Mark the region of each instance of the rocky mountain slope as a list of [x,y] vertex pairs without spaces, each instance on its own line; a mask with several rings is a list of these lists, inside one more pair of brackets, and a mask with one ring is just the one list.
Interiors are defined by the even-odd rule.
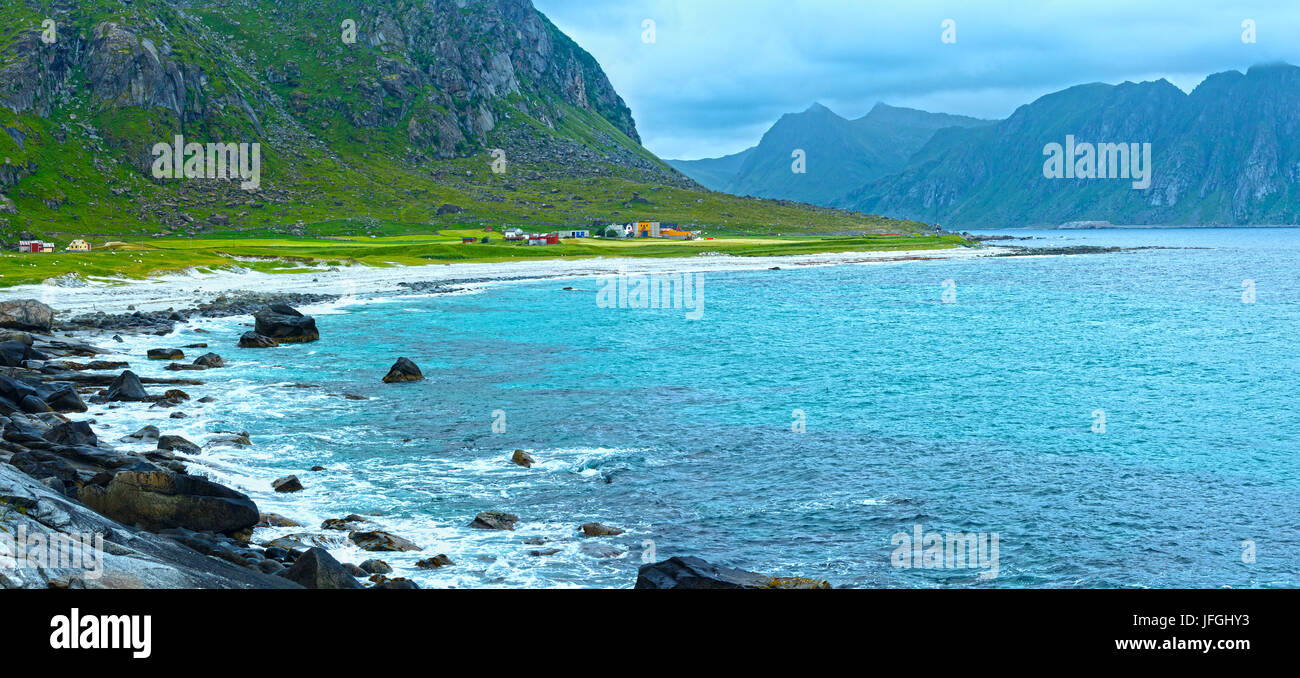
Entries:
[[[613,220],[638,203],[663,220],[699,218],[700,187],[642,148],[632,115],[595,60],[524,0],[55,0],[6,0],[0,11],[6,29],[0,39],[0,145],[0,238],[12,240],[27,232],[65,238],[76,235],[199,234],[214,231],[273,231],[302,234],[383,233],[478,222],[558,224]],[[171,142],[177,134],[187,143],[260,143],[262,180],[256,190],[242,190],[237,182],[158,179],[151,174],[154,144]],[[764,223],[807,222],[816,215],[774,204]],[[657,198],[634,204],[632,197],[656,191]]]
[[[693,161],[668,161],[675,167],[708,187],[733,194],[796,200],[823,205],[830,205],[865,183],[902,169],[913,153],[921,148],[938,130],[948,127],[979,127],[990,123],[968,117],[934,113],[879,104],[862,118],[847,120],[818,103],[803,112],[785,115],[766,132],[758,145],[741,153],[722,158]],[[794,150],[804,151],[805,173],[793,172]]]
[[[1167,81],[1081,85],[1040,98],[993,127],[945,130],[939,133],[896,174],[865,184],[837,205],[942,224],[946,228],[1047,226],[1079,221],[1108,221],[1115,224],[1152,225],[1239,225],[1296,224],[1300,216],[1300,67],[1274,64],[1212,75],[1188,95]],[[1045,146],[1050,143],[1065,144],[1067,135],[1088,143],[1151,143],[1151,178],[1149,189],[1136,191],[1127,179],[1044,178]]]

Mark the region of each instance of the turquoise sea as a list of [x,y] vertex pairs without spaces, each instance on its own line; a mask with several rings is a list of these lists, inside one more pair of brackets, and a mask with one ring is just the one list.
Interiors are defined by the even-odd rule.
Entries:
[[[425,547],[422,553],[382,554],[385,560],[426,587],[631,587],[642,560],[684,555],[773,574],[812,576],[851,587],[1291,587],[1300,585],[1300,341],[1300,229],[1009,231],[1031,246],[1100,245],[1175,247],[1108,254],[895,263],[703,273],[703,315],[691,320],[683,309],[602,308],[596,301],[601,282],[591,278],[493,284],[468,293],[357,300],[318,314],[321,342],[266,351],[233,349],[243,318],[183,330],[170,344],[206,340],[235,367],[202,373],[208,384],[191,391],[219,399],[188,420],[164,420],[163,428],[203,438],[200,429],[250,431],[255,448],[205,451],[194,467],[250,492],[262,508],[302,520],[310,527],[261,530],[258,538],[315,530],[320,520],[359,512]],[[998,537],[998,577],[981,579],[974,568],[895,568],[896,534],[913,535],[918,526],[926,533],[981,533]],[[399,355],[414,359],[428,378],[415,384],[385,385],[379,380]],[[483,510],[506,510],[522,519],[514,532],[478,531],[466,525]],[[288,497],[270,492],[269,480],[296,472],[308,490]],[[576,529],[589,520],[627,529],[617,537],[585,540]],[[413,562],[442,552],[456,563],[437,571],[416,570]],[[373,556],[336,540],[332,552],[355,563]],[[509,463],[514,449],[527,449],[539,463],[529,470]]]

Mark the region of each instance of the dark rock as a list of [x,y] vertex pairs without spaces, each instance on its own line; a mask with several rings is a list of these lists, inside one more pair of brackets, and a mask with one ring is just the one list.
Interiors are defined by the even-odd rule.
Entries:
[[394,579],[385,579],[374,586],[373,589],[389,589],[412,590],[418,590],[419,586],[413,581],[403,578],[398,578]]
[[148,349],[147,354],[148,360],[179,360],[184,358],[183,352],[178,349]]
[[52,327],[54,311],[51,307],[34,299],[23,299],[0,302],[0,328],[27,331],[50,332]]
[[362,578],[369,576],[367,572],[356,565],[351,563],[345,563],[343,566],[353,577]]
[[178,435],[163,435],[158,438],[157,450],[178,451],[187,454],[197,454],[201,453],[201,448],[196,444]]
[[127,370],[121,373],[109,386],[104,396],[104,400],[111,402],[126,401],[131,402],[144,401],[149,397],[138,377],[134,372]]
[[44,398],[52,409],[59,412],[86,412],[88,407],[74,389],[70,387],[63,387],[55,390]]
[[585,555],[593,558],[602,559],[615,558],[623,555],[627,552],[618,547],[612,545],[595,542],[586,542],[581,545],[579,550]]
[[388,574],[393,571],[392,567],[388,565],[385,561],[374,559],[370,559],[361,563],[359,567],[366,572],[370,574]]
[[225,533],[236,532],[253,526],[259,521],[259,513],[253,501],[240,492],[198,477],[158,470],[154,471],[118,471],[105,487],[87,485],[80,490],[79,498],[83,504],[103,515],[128,525],[139,525],[150,531],[181,527],[192,530]]
[[302,525],[295,521],[277,513],[262,513],[257,527],[298,527]]
[[291,475],[286,477],[280,478],[272,482],[272,487],[276,492],[287,493],[302,491],[304,488],[296,475]]
[[280,343],[314,342],[320,337],[313,318],[302,314],[286,304],[269,304],[254,314],[255,322],[255,329],[257,333],[275,340]]
[[48,441],[59,444],[73,446],[81,445],[98,446],[98,440],[89,423],[84,421],[66,422],[55,426],[45,433],[43,437]]
[[469,525],[469,527],[479,529],[513,530],[516,523],[519,522],[519,518],[513,514],[497,511],[487,511],[479,513]]
[[239,348],[270,348],[278,346],[278,342],[271,338],[252,331],[244,333],[241,337],[239,343]]
[[363,587],[350,572],[324,549],[314,547],[309,549],[295,561],[291,567],[279,575],[310,589],[357,589]]
[[224,360],[218,354],[209,352],[200,356],[193,361],[193,365],[209,368],[218,368],[225,367]]
[[640,567],[635,588],[640,589],[810,589],[830,589],[830,584],[823,580],[796,578],[774,577],[737,569],[716,566],[696,557],[676,557],[657,563],[647,564]]
[[415,563],[416,567],[423,569],[436,569],[455,564],[444,554],[440,554],[431,558],[420,560]]
[[419,551],[423,548],[403,538],[380,530],[360,531],[349,533],[348,538],[359,547],[365,550],[375,552],[406,551]]
[[204,443],[204,448],[223,447],[229,447],[244,448],[252,446],[248,433],[233,433],[225,432],[214,435]]
[[390,369],[387,375],[383,379],[383,383],[408,382],[422,380],[423,376],[419,368],[410,360],[404,357],[400,357]]
[[448,203],[440,206],[437,210],[436,214],[440,216],[450,214],[455,214],[463,212],[463,208],[453,204]]
[[29,414],[36,414],[46,412],[52,412],[53,408],[42,399],[34,395],[28,395],[19,404],[20,409]]
[[[157,443],[160,439],[160,432],[158,428],[151,425],[147,425],[134,433],[121,438],[121,442],[138,443]],[[161,449],[173,449],[170,447]]]
[[371,521],[357,514],[350,514],[343,518],[325,520],[320,527],[323,529],[345,531],[350,532],[357,531],[362,528]]
[[517,448],[512,455],[511,461],[515,464],[526,468],[530,468],[535,464],[535,459],[529,454]]
[[27,360],[45,360],[46,356],[36,351],[29,345],[13,339],[0,342],[0,366],[7,367],[22,367]]
[[626,532],[622,529],[606,526],[597,522],[590,522],[581,525],[580,528],[585,537],[593,537],[614,536]]

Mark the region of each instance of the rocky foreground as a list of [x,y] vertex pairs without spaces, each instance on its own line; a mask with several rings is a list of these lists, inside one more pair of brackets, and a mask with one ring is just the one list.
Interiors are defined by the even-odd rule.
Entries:
[[[86,316],[59,323],[52,308],[33,300],[0,302],[0,588],[215,588],[418,589],[378,558],[357,565],[339,562],[320,546],[331,542],[324,534],[340,535],[364,550],[376,552],[421,551],[421,547],[356,514],[323,522],[318,533],[306,532],[259,543],[253,536],[256,527],[302,527],[279,515],[262,513],[248,495],[189,472],[185,459],[209,446],[251,446],[247,432],[219,432],[199,444],[146,425],[121,442],[157,444],[146,452],[118,450],[97,435],[90,420],[73,419],[89,410],[88,406],[174,408],[171,418],[187,417],[180,406],[191,398],[180,386],[202,386],[202,380],[188,378],[140,378],[125,363],[95,359],[110,352],[81,341],[55,338],[52,331],[74,327],[155,333],[196,314],[253,314],[255,328],[238,339],[239,348],[272,349],[284,343],[311,342],[321,338],[314,320],[280,299],[262,296],[254,300],[227,300],[225,306],[164,315]],[[830,588],[826,581],[775,577],[715,566],[697,558],[674,558],[642,567],[635,588]],[[88,569],[85,562],[50,562],[33,559],[33,545],[96,539],[96,567]],[[182,349],[150,349],[147,359],[169,361],[167,371],[196,373],[228,366],[222,356],[209,351],[186,363]],[[501,511],[483,511],[468,527],[511,531],[520,518]],[[390,384],[424,378],[413,361],[400,357],[383,381]],[[622,533],[621,529],[589,522],[578,529],[598,551],[598,538]],[[291,493],[304,489],[296,475],[274,481],[276,492]],[[420,560],[415,566],[429,570],[455,564],[442,554]],[[511,461],[521,466],[532,466],[532,457],[520,449]]]

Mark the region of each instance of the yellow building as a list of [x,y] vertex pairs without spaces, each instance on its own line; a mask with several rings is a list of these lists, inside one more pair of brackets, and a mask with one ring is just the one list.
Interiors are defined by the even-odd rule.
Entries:
[[67,249],[69,251],[79,251],[83,252],[92,250],[90,244],[86,241],[82,239],[76,239],[70,243]]

